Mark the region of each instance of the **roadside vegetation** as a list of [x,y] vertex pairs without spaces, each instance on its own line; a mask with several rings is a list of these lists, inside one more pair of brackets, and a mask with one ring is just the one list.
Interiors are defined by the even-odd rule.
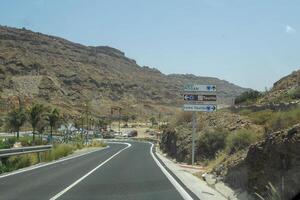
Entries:
[[[81,131],[76,134],[71,135],[68,129],[62,133],[56,130],[63,124],[66,128],[69,122],[67,117],[62,115],[56,108],[51,108],[41,104],[34,104],[28,108],[23,108],[21,102],[19,107],[15,108],[8,112],[5,118],[2,122],[1,126],[4,126],[6,131],[15,134],[10,136],[0,137],[0,149],[6,149],[18,147],[24,147],[51,144],[54,146],[50,151],[37,153],[32,153],[9,157],[7,158],[2,158],[0,164],[0,173],[8,172],[33,165],[42,162],[47,162],[59,159],[73,153],[77,150],[89,147],[103,147],[107,145],[101,141],[92,139],[87,137],[83,137],[83,126],[87,125],[91,127],[92,125],[97,126],[100,128],[108,124],[107,120],[100,119],[98,122],[87,115],[81,117],[78,121],[78,131],[81,127]],[[32,130],[30,135],[20,135],[21,128],[28,125]]]
[[[33,165],[37,164],[41,162],[48,162],[62,158],[74,153],[77,150],[79,150],[86,147],[104,147],[107,145],[106,144],[102,142],[97,140],[93,140],[89,145],[83,145],[82,143],[68,144],[54,144],[52,150],[51,150],[47,152],[41,152],[40,155],[40,159],[37,153],[24,154],[22,155],[16,156],[12,156],[8,158],[4,159],[2,159],[2,163],[0,166],[0,174],[3,173],[12,171]],[[2,144],[6,148],[10,148],[13,144],[14,138],[10,138],[5,142],[0,142],[0,147]],[[22,140],[25,141],[25,139]]]
[[[244,151],[246,149],[252,144],[260,140],[264,136],[264,132],[249,128],[241,128],[230,132],[227,128],[217,126],[213,127],[207,127],[203,128],[199,125],[195,142],[195,158],[198,163],[204,165],[211,165],[210,163],[215,161],[221,154],[223,157],[230,156],[240,151]],[[160,144],[162,151],[166,153],[180,162],[191,163],[191,143],[192,127],[191,123],[192,117],[191,113],[183,112],[178,114],[168,126],[169,127],[164,128]],[[205,122],[199,122],[200,125]]]
[[254,112],[246,109],[241,111],[240,114],[250,118],[253,123],[263,126],[265,129],[266,133],[280,130],[285,129],[294,125],[298,123],[300,123],[300,107],[296,107],[296,108],[290,110],[284,111],[279,111],[265,110]]
[[262,97],[263,94],[261,92],[254,90],[251,90],[247,91],[243,93],[235,99],[235,104],[251,104],[256,102],[258,98]]
[[[291,107],[284,107],[284,109],[263,109],[259,108],[257,111],[251,107],[232,112],[228,109],[221,110],[214,114],[198,114],[197,121],[197,129],[195,143],[195,163],[204,167],[205,171],[213,174],[232,186],[236,187],[239,182],[246,184],[247,191],[253,195],[256,191],[256,197],[260,199],[281,199],[280,193],[276,188],[280,188],[281,180],[280,173],[285,170],[282,166],[282,157],[290,163],[294,161],[293,167],[297,166],[296,151],[297,137],[300,121],[300,107],[295,105]],[[188,112],[182,112],[175,116],[171,123],[164,130],[160,142],[160,149],[170,157],[179,162],[191,163],[192,135],[192,114]],[[246,167],[248,174],[244,177],[240,177],[245,169]],[[272,167],[267,167],[263,162],[268,162]],[[285,146],[284,143],[289,143],[289,147]],[[283,154],[280,158],[275,155]],[[292,184],[286,182],[291,188]],[[268,157],[271,153],[273,157]],[[270,173],[271,169],[274,174]],[[296,157],[288,157],[292,155]],[[247,100],[245,102],[251,102]]]
[[[286,129],[300,123],[300,106],[293,109],[284,111],[261,110],[255,112],[247,109],[241,110],[238,114],[244,118],[249,120],[261,129],[256,129],[249,127],[241,127],[234,130],[228,130],[228,128],[220,126],[206,126],[205,128],[201,127],[201,124],[210,122],[200,122],[198,119],[199,125],[196,140],[195,139],[196,149],[195,158],[198,163],[204,165],[208,165],[212,168],[228,157],[238,157],[241,153],[245,153],[249,146],[263,139],[274,132]],[[162,137],[160,142],[160,146],[163,151],[180,162],[184,162],[191,163],[191,146],[192,124],[191,126],[192,116],[190,112],[182,112],[175,116],[173,120],[163,131]]]

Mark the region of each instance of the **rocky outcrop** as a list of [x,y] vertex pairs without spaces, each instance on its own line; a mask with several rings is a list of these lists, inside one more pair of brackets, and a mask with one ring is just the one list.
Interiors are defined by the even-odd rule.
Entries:
[[240,129],[253,129],[257,130],[261,129],[261,127],[254,124],[248,119],[240,115],[233,113],[225,111],[221,111],[219,112],[211,113],[199,114],[198,118],[199,124],[199,130],[202,129],[220,128],[225,129],[229,131],[234,131]]
[[300,144],[300,123],[290,129],[276,132],[267,136],[264,140],[251,146],[247,152],[246,157],[228,166],[228,170],[225,176],[225,182],[234,188],[242,188],[252,194],[256,192],[264,196],[266,193],[266,186],[268,183],[272,183],[282,195],[284,199],[290,199],[295,195],[300,192],[300,150],[299,152]]
[[[286,76],[274,83],[272,89],[265,94],[258,102],[262,104],[273,102],[277,102],[275,103],[282,102],[290,102],[292,97],[293,101],[296,99],[300,100],[299,99],[300,83],[300,70],[297,70]],[[293,94],[296,90],[297,94],[295,97]]]
[[[242,129],[250,129],[259,132],[263,131],[262,127],[258,126],[254,124],[248,119],[236,114],[224,111],[220,111],[215,113],[209,113],[201,114],[197,115],[197,130],[195,142],[196,144],[196,150],[195,157],[198,162],[204,159],[212,159],[207,154],[202,151],[206,149],[201,148],[201,144],[199,139],[204,132],[209,131],[215,132],[219,134],[226,132],[230,134],[234,131]],[[160,146],[163,152],[180,162],[191,162],[192,126],[190,121],[192,117],[185,116],[186,121],[183,119],[179,119],[183,123],[175,122],[178,124],[173,124],[174,128],[168,128],[164,130],[162,136]]]

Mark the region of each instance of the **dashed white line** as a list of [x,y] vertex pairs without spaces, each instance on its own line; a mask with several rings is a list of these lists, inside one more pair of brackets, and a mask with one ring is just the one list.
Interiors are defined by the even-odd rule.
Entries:
[[[86,174],[66,188],[51,198],[50,200],[55,200],[62,196],[62,195],[75,186],[91,174],[99,168],[108,162],[123,151],[128,148],[131,147],[131,144],[127,143],[120,143],[122,142],[118,143],[119,144],[126,144],[127,146],[116,153],[100,164]],[[114,142],[112,143],[116,143],[118,142]]]

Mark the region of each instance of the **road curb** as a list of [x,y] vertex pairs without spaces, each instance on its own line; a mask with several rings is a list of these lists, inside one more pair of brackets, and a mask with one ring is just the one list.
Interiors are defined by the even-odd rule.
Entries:
[[188,187],[184,185],[182,181],[171,171],[157,155],[156,152],[156,145],[152,143],[149,144],[151,144],[155,147],[153,148],[152,149],[153,152],[152,152],[154,156],[163,168],[172,176],[175,180],[188,194],[192,199],[196,200],[200,200]]

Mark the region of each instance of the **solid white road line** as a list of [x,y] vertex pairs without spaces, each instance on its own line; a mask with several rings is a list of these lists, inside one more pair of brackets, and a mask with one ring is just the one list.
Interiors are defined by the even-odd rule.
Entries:
[[185,190],[173,177],[161,164],[154,155],[152,151],[153,149],[154,144],[149,142],[151,144],[150,153],[152,156],[154,160],[159,167],[165,175],[173,185],[183,198],[183,199],[188,200],[193,200],[193,199]]
[[79,179],[69,186],[51,198],[50,200],[55,200],[57,199],[69,190],[79,183],[95,171],[102,166],[108,162],[116,156],[126,149],[131,147],[131,144],[127,143],[122,143],[114,142],[112,143],[125,144],[128,146],[124,148],[119,151],[103,162],[90,171]]
[[102,148],[87,152],[87,153],[80,154],[75,156],[71,156],[66,158],[64,158],[54,161],[47,163],[42,164],[30,167],[23,169],[22,169],[12,172],[2,175],[0,175],[0,179],[5,177],[14,175],[25,172],[29,171],[43,167],[58,163],[66,161],[72,159],[87,155],[94,152],[102,150],[109,148],[109,146]]

